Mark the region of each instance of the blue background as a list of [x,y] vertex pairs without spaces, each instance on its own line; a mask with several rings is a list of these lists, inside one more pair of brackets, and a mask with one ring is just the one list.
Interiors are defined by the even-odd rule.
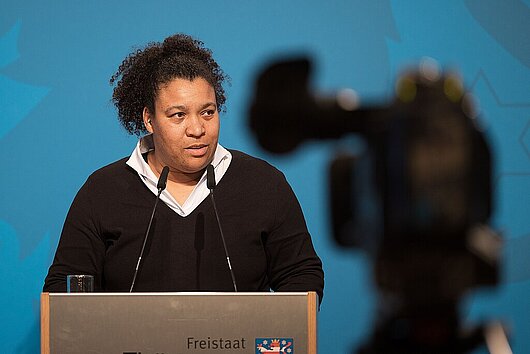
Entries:
[[482,121],[495,154],[495,196],[497,207],[492,223],[504,236],[502,283],[494,290],[473,291],[463,302],[463,316],[467,321],[500,318],[512,328],[514,352],[530,354],[530,228],[529,221],[530,190],[530,0],[396,1],[301,1],[143,1],[29,1],[4,1],[0,6],[0,190],[0,309],[0,341],[4,353],[35,353],[39,351],[39,296],[47,269],[52,259],[64,218],[75,193],[92,171],[130,153],[137,141],[120,128],[110,99],[112,90],[107,81],[132,48],[183,31],[203,40],[232,79],[228,92],[228,111],[222,118],[221,144],[267,159],[285,173],[300,200],[317,250],[323,260],[326,273],[325,297],[319,317],[319,348],[322,353],[347,353],[370,332],[375,301],[369,260],[362,252],[341,250],[330,241],[326,187],[327,164],[337,147],[335,143],[308,143],[287,157],[270,156],[257,146],[247,128],[246,111],[255,75],[269,60],[291,54],[311,54],[318,68],[313,85],[327,92],[348,86],[357,90],[364,101],[382,101],[392,96],[394,80],[401,70],[427,56],[438,60],[444,68],[458,70],[478,101]]

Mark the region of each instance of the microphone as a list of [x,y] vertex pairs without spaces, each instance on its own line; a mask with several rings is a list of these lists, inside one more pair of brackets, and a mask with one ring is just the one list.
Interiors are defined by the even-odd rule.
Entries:
[[231,264],[229,255],[220,221],[218,212],[216,206],[213,192],[216,185],[215,177],[214,168],[210,163],[207,167],[207,186],[210,191],[210,195],[214,210],[223,245],[228,266],[232,280],[234,291],[238,292],[234,273]]
[[161,192],[166,188],[167,178],[168,180],[169,166],[164,166],[160,175],[157,185],[158,192],[156,198],[152,212],[144,239],[140,254],[137,262],[135,271],[129,292],[132,292],[134,287],[141,261],[144,251],[150,230],[154,217],[157,205],[160,198]]
[[158,181],[157,186],[158,192],[158,196],[160,196],[161,192],[166,188],[167,178],[168,180],[169,167],[167,166],[163,167],[163,168]]

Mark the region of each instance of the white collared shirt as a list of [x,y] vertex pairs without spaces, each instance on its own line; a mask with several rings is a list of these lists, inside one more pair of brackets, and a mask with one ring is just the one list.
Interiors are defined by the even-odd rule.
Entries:
[[[143,137],[139,140],[135,149],[126,163],[136,171],[145,185],[156,195],[158,194],[157,184],[158,178],[151,169],[147,162],[143,158],[142,154],[154,150],[154,145],[152,135],[150,134]],[[208,196],[209,192],[206,181],[206,170],[197,184],[182,206],[178,203],[168,191],[164,190],[159,198],[179,215],[185,217],[191,214],[200,203]],[[213,165],[215,173],[216,185],[221,180],[230,165],[232,158],[232,154],[218,143],[211,165]]]

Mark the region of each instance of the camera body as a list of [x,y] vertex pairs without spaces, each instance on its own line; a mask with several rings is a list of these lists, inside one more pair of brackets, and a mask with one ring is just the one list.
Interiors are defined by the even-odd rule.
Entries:
[[[465,352],[459,334],[457,302],[466,291],[478,286],[496,284],[498,280],[498,267],[501,244],[499,236],[489,228],[488,224],[492,209],[492,157],[484,134],[478,126],[472,100],[457,75],[441,73],[437,68],[421,66],[416,70],[406,72],[397,80],[394,100],[378,106],[358,106],[354,98],[345,100],[342,94],[324,97],[313,92],[309,84],[312,67],[308,59],[303,58],[275,63],[262,72],[255,85],[256,91],[250,109],[250,126],[261,146],[273,153],[287,153],[308,139],[337,139],[352,133],[363,140],[363,148],[333,156],[329,171],[329,192],[333,239],[342,247],[362,249],[373,258],[375,283],[378,287],[381,301],[379,320],[372,342],[364,352],[398,353],[397,347],[409,352],[423,352],[449,345],[446,352]],[[444,334],[437,337],[430,334],[418,339],[426,322]]]

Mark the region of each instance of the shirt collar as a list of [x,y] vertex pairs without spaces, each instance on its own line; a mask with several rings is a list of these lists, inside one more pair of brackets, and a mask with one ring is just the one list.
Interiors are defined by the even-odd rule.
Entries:
[[[126,164],[133,168],[138,174],[145,185],[156,195],[157,189],[158,178],[151,169],[144,158],[143,154],[154,150],[154,144],[152,134],[148,134],[140,139]],[[165,202],[169,207],[182,216],[187,216],[197,207],[208,194],[208,190],[206,184],[206,170],[201,177],[193,192],[188,199],[181,207],[165,189],[161,196],[161,200]],[[230,152],[219,144],[218,144],[211,163],[214,167],[215,173],[216,185],[222,179],[231,162],[232,156]]]

